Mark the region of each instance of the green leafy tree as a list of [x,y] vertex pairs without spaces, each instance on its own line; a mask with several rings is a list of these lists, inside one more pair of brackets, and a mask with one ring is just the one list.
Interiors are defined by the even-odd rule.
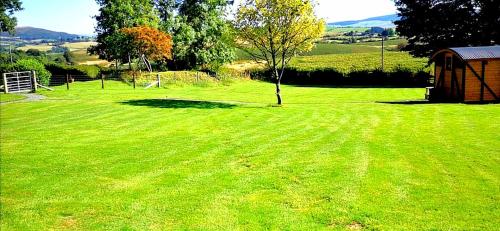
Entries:
[[130,56],[130,47],[128,47],[126,37],[119,30],[136,26],[147,26],[157,28],[159,23],[158,13],[154,6],[154,2],[150,0],[95,0],[100,6],[99,14],[95,17],[97,21],[96,31],[97,35],[97,45],[89,48],[89,53],[99,55],[100,58],[110,61],[115,60],[127,60]]
[[404,49],[416,56],[427,57],[434,52],[440,49],[451,47],[464,46],[479,46],[500,44],[500,1],[496,0],[436,0],[432,1],[426,0],[396,0],[395,2],[401,19],[395,22],[399,34],[408,38],[408,44]]
[[276,85],[277,104],[282,105],[281,90],[280,85],[285,69],[291,58],[298,54],[312,50],[315,41],[321,38],[324,32],[325,26],[325,22],[321,19],[317,18],[314,12],[314,4],[309,0],[245,0],[239,8],[236,17],[235,26],[238,30],[238,40],[243,48],[253,57],[257,60],[263,60],[271,71],[272,77],[275,81]]
[[1,0],[0,3],[0,28],[1,32],[8,31],[12,36],[15,32],[15,28],[17,24],[17,19],[11,15],[15,14],[14,13],[14,12],[22,10],[22,4],[20,0]]
[[37,49],[36,49],[31,48],[27,50],[26,53],[27,55],[32,56],[41,56],[45,55],[45,53]]
[[160,20],[160,29],[165,32],[169,34],[173,34],[174,30],[175,27],[176,29],[177,20],[178,22],[176,15],[177,10],[180,4],[180,0],[154,0],[154,5],[158,12]]
[[233,43],[234,39],[231,26],[224,14],[227,4],[227,0],[185,0],[181,1],[171,0],[157,0],[156,5],[160,13],[161,23],[161,28],[166,32],[174,35],[173,39],[174,43],[173,62],[176,68],[185,69],[204,69],[215,70],[225,63],[232,61],[235,57]]
[[74,64],[74,59],[73,61],[74,57],[72,53],[71,53],[69,49],[66,49],[64,53],[63,54],[64,59],[65,57],[66,62],[70,64]]

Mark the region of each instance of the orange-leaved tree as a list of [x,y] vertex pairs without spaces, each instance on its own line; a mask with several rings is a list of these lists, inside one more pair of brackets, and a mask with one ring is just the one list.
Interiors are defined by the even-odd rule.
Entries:
[[168,60],[172,58],[172,48],[173,44],[171,36],[157,29],[151,27],[145,26],[137,26],[139,27],[124,28],[120,31],[127,36],[130,49],[134,49],[129,52],[129,60],[131,56],[136,56],[144,63],[150,73],[152,70],[150,60],[157,61]]

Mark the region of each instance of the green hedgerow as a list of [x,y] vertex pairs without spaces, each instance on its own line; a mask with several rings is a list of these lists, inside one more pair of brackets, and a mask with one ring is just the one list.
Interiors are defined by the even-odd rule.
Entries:
[[50,82],[51,76],[52,76],[50,72],[46,70],[44,64],[37,60],[32,58],[28,58],[24,59],[20,59],[16,61],[14,68],[17,71],[35,71],[38,78],[38,81],[42,84],[46,85]]

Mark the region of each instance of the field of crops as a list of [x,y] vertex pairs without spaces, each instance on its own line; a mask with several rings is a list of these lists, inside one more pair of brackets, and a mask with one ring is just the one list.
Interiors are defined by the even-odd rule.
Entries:
[[[381,53],[357,53],[355,54],[343,54],[321,55],[296,57],[291,61],[290,66],[291,67],[301,71],[312,71],[326,69],[333,69],[341,73],[347,74],[348,73],[358,71],[373,71],[381,68]],[[427,65],[428,58],[415,58],[405,52],[386,52],[384,60],[385,71],[390,72],[401,70],[416,72],[426,70],[428,70]]]
[[304,53],[300,56],[314,56],[318,55],[337,54],[342,54],[363,53],[376,52],[380,51],[380,49],[374,46],[364,45],[356,45],[344,44],[324,43],[318,43],[312,51]]
[[94,42],[78,42],[74,43],[66,43],[62,46],[69,48],[71,52],[72,51],[81,50],[85,50],[92,45],[96,45],[98,43]]
[[[389,39],[391,40],[386,40],[384,43],[385,46],[396,46],[402,44],[406,44],[408,40],[404,39]],[[366,42],[362,42],[353,44],[353,45],[358,46],[371,46],[380,47],[381,45],[381,38],[380,41]]]
[[[381,42],[369,42],[365,43],[347,44],[325,43],[317,43],[314,48],[310,51],[302,54],[299,56],[314,56],[318,55],[339,54],[346,54],[369,53],[375,53],[380,51]],[[237,60],[250,60],[251,56],[244,51],[237,49],[236,52]],[[388,43],[386,48],[390,48],[395,42],[396,46],[400,40],[393,40]]]
[[34,49],[45,52],[50,51],[53,47],[52,45],[48,44],[40,44],[36,45],[28,45],[21,47],[17,48],[17,49],[22,51],[26,51],[30,49]]

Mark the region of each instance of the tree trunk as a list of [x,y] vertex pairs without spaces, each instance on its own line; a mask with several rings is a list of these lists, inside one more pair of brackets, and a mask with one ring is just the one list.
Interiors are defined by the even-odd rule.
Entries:
[[132,71],[131,58],[130,53],[128,53],[128,59],[129,67],[130,71]]
[[144,54],[142,54],[142,56],[141,56],[143,61],[149,72],[152,72],[152,68],[150,62],[149,62]]
[[278,75],[278,71],[275,67],[273,73],[273,74],[276,81],[276,89],[277,103],[278,105],[282,105],[281,90],[281,79],[279,73]]
[[277,103],[278,105],[282,105],[281,90],[280,82],[281,81],[277,80],[276,85],[276,89]]

